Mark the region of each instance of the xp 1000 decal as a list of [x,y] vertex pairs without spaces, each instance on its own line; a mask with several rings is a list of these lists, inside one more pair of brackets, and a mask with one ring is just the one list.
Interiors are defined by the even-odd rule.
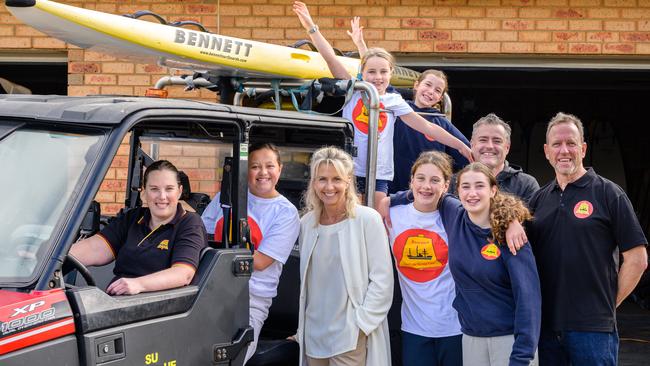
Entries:
[[34,291],[30,293],[22,293],[6,291],[0,291],[0,355],[16,350],[74,333],[74,323],[72,312],[62,288],[49,291]]

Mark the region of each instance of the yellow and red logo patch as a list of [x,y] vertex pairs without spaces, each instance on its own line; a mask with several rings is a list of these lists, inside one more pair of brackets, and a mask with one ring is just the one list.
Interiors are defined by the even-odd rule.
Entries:
[[[252,217],[248,216],[248,223],[250,231],[250,239],[253,244],[255,249],[257,250],[263,238],[261,230],[258,224]],[[220,243],[222,242],[223,222],[223,216],[217,222],[215,227],[214,238],[215,241]],[[230,242],[232,240],[232,225],[229,235]]]
[[415,282],[427,282],[436,278],[441,274],[448,262],[448,249],[447,244],[444,239],[435,232],[421,229],[408,229],[399,234],[396,238],[393,247],[393,252],[397,265],[398,270],[406,277]]
[[574,215],[578,218],[583,219],[589,217],[593,212],[593,205],[588,201],[584,200],[579,202],[574,206],[574,211],[573,209]]
[[163,240],[162,240],[157,247],[157,249],[164,250],[168,250],[169,244],[169,240],[167,239]]
[[490,243],[486,245],[481,249],[481,254],[485,260],[494,260],[498,258],[501,254],[501,252],[499,248],[493,243]]
[[[364,134],[368,135],[368,127],[369,113],[363,102],[364,101],[360,98],[357,103],[353,109],[352,114],[352,120],[355,126],[358,130]],[[380,112],[379,121],[378,132],[381,133],[385,128],[387,124],[387,117],[386,112]],[[383,103],[380,103],[380,109],[384,109]]]

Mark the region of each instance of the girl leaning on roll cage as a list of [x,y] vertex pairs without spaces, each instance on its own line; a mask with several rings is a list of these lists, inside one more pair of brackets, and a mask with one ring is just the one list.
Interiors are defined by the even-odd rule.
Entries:
[[[394,175],[393,179],[388,185],[388,191],[392,193],[408,189],[411,176],[411,168],[422,151],[442,151],[453,157],[453,170],[456,171],[468,164],[468,159],[457,150],[444,145],[404,123],[402,117],[398,117],[394,127],[393,143],[394,149],[393,157]],[[471,146],[467,139],[447,118],[438,108],[448,88],[447,75],[441,70],[429,69],[422,72],[413,86],[413,100],[406,101],[413,111],[422,116],[431,123],[441,127],[468,146]],[[360,23],[360,17],[354,17],[351,21],[351,30],[347,32],[355,45],[360,55],[364,55],[368,49],[363,36],[363,28]]]

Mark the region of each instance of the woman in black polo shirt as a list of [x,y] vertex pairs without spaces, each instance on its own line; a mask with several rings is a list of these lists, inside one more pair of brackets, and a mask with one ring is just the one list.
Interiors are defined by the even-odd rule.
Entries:
[[182,191],[177,168],[167,160],[153,162],[146,170],[144,176],[144,199],[149,207],[138,207],[119,215],[99,233],[73,245],[69,253],[88,266],[101,266],[115,260],[114,277],[106,291],[112,295],[130,295],[142,292],[162,290],[184,286],[190,283],[198,265],[201,250],[207,246],[206,232],[199,214],[185,211],[179,202]]

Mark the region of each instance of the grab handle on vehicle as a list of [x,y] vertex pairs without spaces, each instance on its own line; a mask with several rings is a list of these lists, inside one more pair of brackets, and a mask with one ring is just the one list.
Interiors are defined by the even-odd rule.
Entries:
[[246,328],[240,329],[231,342],[227,343],[217,344],[213,346],[213,364],[228,364],[238,356],[242,350],[247,348],[248,344],[252,342],[254,338],[254,334],[252,326],[247,326]]

